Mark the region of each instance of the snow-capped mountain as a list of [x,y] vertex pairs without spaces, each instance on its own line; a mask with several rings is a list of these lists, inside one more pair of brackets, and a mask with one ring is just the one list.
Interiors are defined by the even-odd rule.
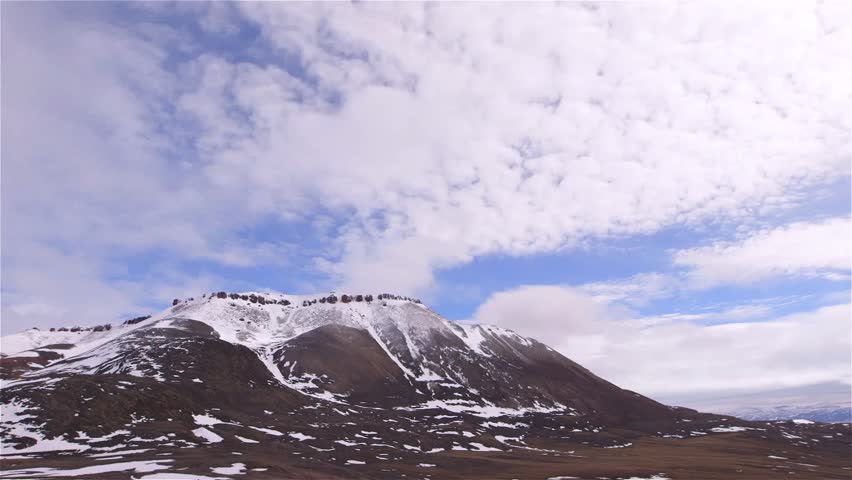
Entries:
[[[435,467],[442,477],[501,476],[504,471],[481,465],[475,473],[458,469],[460,452],[469,458],[500,453],[510,462],[528,462],[542,455],[572,457],[575,449],[597,448],[582,458],[594,458],[612,449],[631,448],[643,438],[674,440],[733,433],[810,448],[816,443],[834,453],[825,428],[799,424],[763,425],[666,406],[605,381],[540,342],[497,327],[450,322],[416,300],[392,295],[300,295],[219,292],[175,303],[160,313],[115,325],[86,329],[29,330],[2,339],[3,414],[0,428],[6,465],[12,462],[16,476],[62,475],[64,453],[74,452],[78,468],[92,475],[127,470],[199,473],[199,457],[234,460],[213,473],[231,472],[264,478],[308,478],[316,471],[324,478],[350,477],[356,465],[367,478],[395,478]],[[91,466],[106,457],[123,460],[103,471]],[[629,473],[654,475],[666,470],[633,468]],[[590,475],[607,473],[589,463]],[[844,435],[840,425],[830,435]]]
[[[669,415],[669,408],[607,383],[543,344],[504,329],[485,325],[465,325],[446,320],[418,302],[389,295],[337,295],[229,294],[221,293],[176,303],[172,307],[137,323],[121,325],[104,331],[58,332],[26,331],[4,341],[16,349],[27,348],[26,352],[15,352],[15,358],[37,358],[48,353],[52,362],[26,374],[27,381],[35,382],[58,375],[81,374],[121,374],[165,380],[168,375],[176,375],[173,365],[162,362],[169,355],[163,351],[200,339],[216,339],[251,350],[275,382],[312,398],[363,405],[403,406],[438,405],[458,410],[513,409],[608,414],[622,417],[650,411],[663,416]],[[190,368],[199,358],[188,358],[186,368]],[[29,361],[28,366],[37,367],[37,362]]]

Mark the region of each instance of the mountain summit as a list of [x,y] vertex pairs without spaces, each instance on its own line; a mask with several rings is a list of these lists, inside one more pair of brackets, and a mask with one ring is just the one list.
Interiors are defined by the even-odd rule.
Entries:
[[[564,473],[561,460],[609,455],[610,449],[632,449],[637,442],[672,441],[736,433],[753,442],[781,442],[784,448],[821,448],[830,453],[848,446],[847,426],[754,423],[667,406],[607,382],[542,343],[498,327],[449,322],[417,300],[390,294],[349,294],[299,295],[217,292],[197,299],[177,300],[163,312],[112,326],[27,331],[3,338],[0,372],[4,378],[2,424],[4,465],[14,465],[16,476],[63,475],[74,469],[108,477],[127,470],[238,474],[261,478],[361,477],[394,478],[410,474],[498,478],[506,472],[489,460],[494,458],[527,472],[524,479]],[[677,467],[622,462],[606,473],[594,462],[575,462],[573,473],[604,474],[657,474]],[[222,467],[205,467],[202,458],[232,461]],[[106,456],[119,460],[110,468],[100,460]],[[594,454],[574,455],[576,450],[592,450]]]

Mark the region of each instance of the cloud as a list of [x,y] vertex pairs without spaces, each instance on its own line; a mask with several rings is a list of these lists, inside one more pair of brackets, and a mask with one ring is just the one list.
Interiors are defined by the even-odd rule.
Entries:
[[472,318],[473,322],[497,325],[513,330],[523,335],[535,338],[559,350],[568,357],[578,361],[595,356],[610,335],[618,337],[619,333],[611,329],[617,325],[616,319],[627,315],[621,309],[607,305],[574,288],[562,286],[532,285],[495,293],[478,307]]
[[673,256],[674,265],[688,268],[688,280],[700,289],[718,285],[749,284],[778,277],[793,276],[816,276],[834,280],[848,280],[852,261],[852,248],[849,243],[852,238],[852,223],[847,216],[811,223],[800,222],[755,232],[740,240],[731,242],[718,242],[708,246],[676,251]]
[[[79,4],[27,4],[3,5],[3,260],[36,272],[29,244],[55,253],[66,261],[95,261],[91,276],[104,286],[113,282],[120,267],[138,256],[158,254],[179,269],[188,262],[249,267],[292,256],[291,245],[245,235],[255,227],[277,225],[270,238],[317,217],[333,219],[329,231],[298,245],[312,253],[292,274],[324,273],[324,284],[354,288],[392,286],[413,294],[438,290],[435,273],[487,255],[527,255],[556,252],[591,243],[653,233],[673,225],[699,228],[709,222],[747,223],[801,203],[810,190],[849,175],[849,65],[844,60],[850,32],[828,5],[741,6],[608,4],[600,5],[352,4],[241,3],[232,7],[172,4],[130,8],[146,21],[131,23],[111,9]],[[4,319],[15,300],[47,293],[4,272]],[[42,270],[56,284],[75,280],[70,269]],[[126,290],[118,306],[141,303],[144,294]],[[106,307],[91,318],[108,321]],[[120,281],[139,281],[138,275],[122,274]]]
[[571,287],[542,285],[527,285],[507,291],[498,292],[489,297],[476,311],[473,320],[479,322],[486,322],[507,327],[539,338],[548,338],[549,334],[555,331],[570,333],[598,332],[606,321],[613,320],[619,315],[603,303]]
[[[775,227],[752,231],[742,229],[737,240],[716,242],[706,246],[671,251],[672,271],[639,273],[627,278],[582,284],[576,287],[601,301],[616,302],[635,307],[643,307],[655,300],[692,295],[703,290],[723,286],[748,286],[760,282],[817,278],[834,281],[849,281],[852,264],[852,248],[849,243],[852,233],[852,221],[847,217],[837,217],[815,222],[795,222]],[[769,305],[746,305],[732,308],[723,315],[712,314],[719,318],[749,318],[768,311]]]
[[[114,321],[128,312],[147,311],[164,297],[145,281],[175,288],[172,296],[184,291],[183,285],[205,286],[206,281],[166,281],[143,268],[130,267],[142,256],[152,255],[178,273],[186,262],[210,262],[230,267],[286,262],[292,249],[277,240],[245,241],[244,230],[270,214],[240,200],[245,195],[217,188],[203,173],[202,164],[184,148],[193,128],[171,105],[184,89],[194,85],[169,67],[174,58],[192,50],[190,40],[165,23],[140,23],[139,28],[123,28],[93,7],[68,4],[19,4],[3,6],[2,213],[3,296],[3,327],[6,332],[34,325],[48,326],[73,322],[88,324]],[[199,280],[215,277],[201,272]]]
[[[268,193],[267,179],[287,191],[351,213],[353,227],[339,256],[330,256],[343,285],[371,281],[399,282],[414,289],[431,288],[434,279],[420,268],[389,270],[376,265],[397,258],[397,245],[431,246],[409,254],[427,256],[422,263],[431,270],[486,254],[524,255],[570,248],[586,239],[651,233],[673,224],[693,225],[719,219],[744,221],[800,202],[803,190],[848,173],[849,128],[838,78],[851,76],[835,59],[843,32],[822,30],[820,7],[787,5],[784,10],[609,5],[587,8],[580,5],[481,8],[469,5],[303,5],[245,4],[242,11],[258,25],[269,45],[300,59],[302,85],[274,81],[275,67],[235,67],[235,77],[265,75],[265,92],[285,101],[271,109],[267,97],[247,93],[240,80],[233,82],[232,95],[258,127],[223,157],[251,159],[252,169],[266,174],[253,178],[251,191]],[[369,224],[376,216],[384,220],[379,227]],[[221,144],[214,130],[208,142]],[[354,241],[371,248],[351,248]],[[335,141],[316,140],[332,134]]]
[[681,279],[674,275],[652,272],[638,274],[626,279],[603,282],[587,283],[577,287],[600,301],[609,302],[620,301],[629,305],[642,306],[655,299],[670,297],[683,287]]
[[623,387],[661,398],[674,398],[697,394],[742,393],[777,388],[799,387],[828,382],[852,383],[852,376],[849,317],[852,312],[849,304],[834,305],[759,322],[704,325],[692,321],[703,320],[703,316],[662,320],[630,316],[573,288],[548,286],[525,286],[495,294],[483,303],[473,316],[474,321],[499,325],[539,339],[607,379]]
[[[837,305],[779,318],[771,321],[703,326],[681,324],[641,330],[631,342],[610,345],[601,354],[601,371],[622,379],[624,384],[640,387],[645,391],[668,395],[691,392],[746,391],[761,389],[800,386],[832,381],[850,382],[850,348],[849,305]],[[616,359],[638,358],[646,354],[650,359],[631,366]]]
[[13,258],[3,263],[3,299],[2,336],[30,327],[82,326],[103,323],[115,323],[135,315],[148,314],[165,305],[173,298],[185,298],[207,292],[222,283],[222,279],[208,274],[194,275],[179,271],[169,265],[150,265],[145,274],[131,280],[125,278],[126,273],[100,258],[58,251],[48,247],[33,245],[27,249],[24,261]]
[[747,303],[725,308],[718,308],[706,307],[696,312],[688,313],[672,313],[643,316],[634,320],[636,324],[644,326],[657,326],[682,322],[688,322],[701,325],[731,323],[743,321],[754,321],[768,318],[774,311],[775,304],[771,301]]

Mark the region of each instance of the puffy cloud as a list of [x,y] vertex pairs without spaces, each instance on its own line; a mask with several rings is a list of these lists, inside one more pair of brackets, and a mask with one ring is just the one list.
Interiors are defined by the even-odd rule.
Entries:
[[472,322],[498,325],[537,339],[558,350],[573,360],[581,362],[586,359],[595,357],[605,343],[613,338],[622,338],[616,327],[615,319],[626,316],[626,312],[609,306],[572,287],[543,285],[532,285],[495,293],[478,307],[472,318]]
[[[480,306],[473,317],[475,321],[500,325],[537,338],[607,379],[621,386],[662,398],[684,397],[695,394],[743,393],[776,388],[799,387],[829,382],[851,383],[852,375],[849,317],[852,312],[849,304],[827,306],[811,311],[778,317],[762,322],[702,325],[689,320],[704,320],[706,316],[657,318],[631,317],[573,288],[549,286],[527,286],[495,294]],[[746,315],[744,308],[735,309]]]
[[[652,233],[671,225],[697,226],[720,219],[746,222],[801,201],[804,192],[849,174],[849,65],[845,60],[850,31],[839,5],[730,6],[605,4],[601,5],[337,4],[242,3],[234,6],[145,5],[145,21],[129,25],[88,4],[22,4],[3,7],[3,259],[36,267],[25,246],[34,244],[67,257],[97,259],[94,277],[105,284],[114,279],[117,267],[139,253],[164,252],[174,263],[201,260],[245,267],[290,255],[287,244],[257,244],[244,233],[254,227],[331,216],[335,227],[317,238],[315,261],[304,268],[325,272],[331,285],[352,287],[393,285],[416,294],[435,288],[435,272],[484,255],[548,253],[610,238]],[[179,32],[173,9],[199,11],[201,38]],[[32,296],[35,288],[4,273],[4,300]],[[68,269],[41,273],[70,282]],[[121,302],[136,304],[140,298],[129,293]]]
[[[48,4],[3,5],[2,222],[3,288],[2,316],[4,333],[35,325],[90,324],[117,320],[126,313],[150,311],[151,306],[195,286],[194,295],[211,284],[212,275],[201,273],[194,280],[181,274],[179,262],[202,261],[237,267],[286,261],[290,252],[287,245],[273,240],[248,242],[241,238],[241,230],[258,222],[258,213],[237,194],[218,188],[202,175],[199,163],[185,148],[193,127],[170,105],[183,89],[194,86],[167,66],[174,55],[184,54],[190,41],[166,24],[140,24],[138,28],[122,28],[92,6]],[[161,263],[175,262],[164,272],[149,271],[152,267],[138,268],[139,255],[159,253]],[[159,287],[172,287],[172,293],[161,292]]]
[[489,297],[477,310],[473,318],[475,322],[488,323],[503,326],[540,339],[548,339],[553,332],[563,332],[567,335],[589,332],[599,332],[606,321],[613,320],[619,315],[605,304],[578,290],[570,287],[546,285],[529,285],[506,291],[498,292]]
[[[476,5],[313,5],[243,4],[243,11],[257,23],[270,45],[299,59],[303,83],[275,81],[276,67],[235,67],[232,94],[258,128],[220,157],[250,159],[251,168],[264,174],[249,179],[257,193],[278,189],[352,212],[353,227],[339,256],[330,258],[343,284],[359,283],[364,279],[400,282],[415,289],[431,287],[432,276],[419,269],[379,269],[376,264],[396,258],[397,245],[432,246],[410,254],[428,256],[422,263],[430,270],[494,252],[521,255],[568,248],[585,240],[654,232],[671,224],[695,224],[720,218],[744,221],[799,201],[803,189],[848,173],[849,127],[845,112],[848,68],[837,60],[847,29],[825,27],[822,6],[788,4],[780,9],[685,6],[577,5],[501,6],[485,10]],[[258,85],[238,78],[263,76],[264,93],[285,101],[270,107],[268,97],[252,93]],[[205,142],[223,144],[215,129]]]
[[696,287],[706,287],[724,284],[748,284],[780,276],[819,276],[831,279],[848,279],[852,262],[852,221],[847,217],[830,219],[814,223],[801,222],[755,232],[740,240],[731,242],[719,242],[709,246],[677,251],[673,256],[674,264],[688,268],[688,278]]

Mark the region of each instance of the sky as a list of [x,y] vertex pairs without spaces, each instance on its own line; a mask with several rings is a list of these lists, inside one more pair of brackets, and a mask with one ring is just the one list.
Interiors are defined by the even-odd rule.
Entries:
[[852,118],[852,8],[848,2],[680,3],[164,3],[2,3],[2,335],[34,327],[111,323],[164,308],[172,300],[211,291],[389,291],[417,297],[451,320],[496,324],[539,339],[618,385],[671,402],[790,389],[848,391],[852,382],[850,169]]

